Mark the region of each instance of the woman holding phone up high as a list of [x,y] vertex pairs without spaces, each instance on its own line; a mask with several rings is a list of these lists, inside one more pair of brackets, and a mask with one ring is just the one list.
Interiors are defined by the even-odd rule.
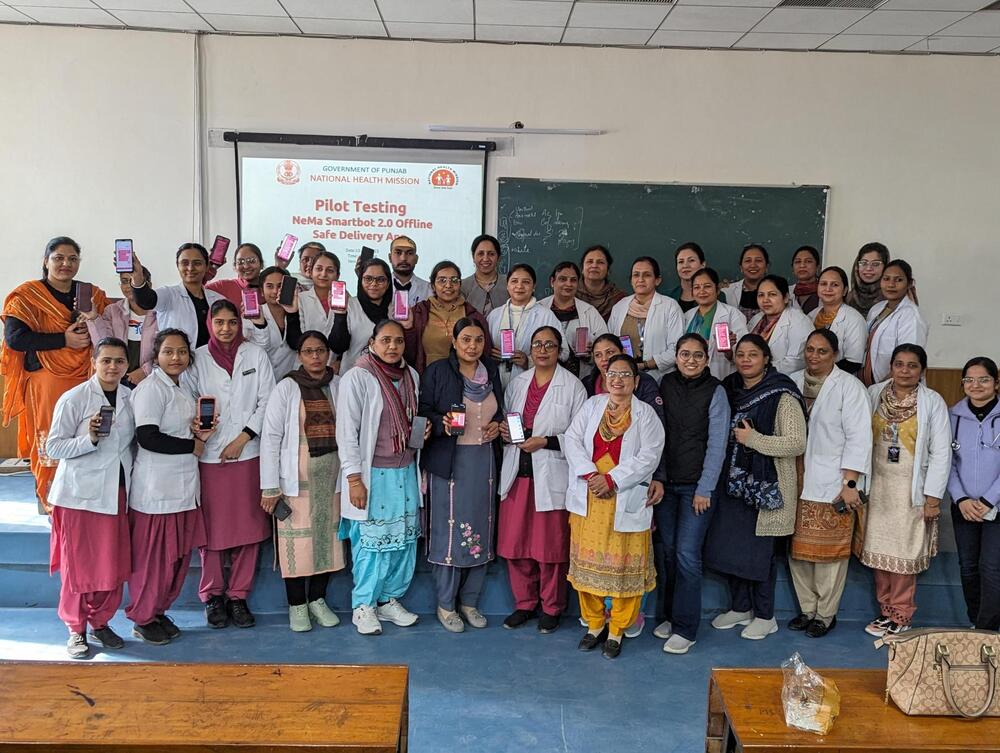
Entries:
[[250,341],[264,349],[268,356],[277,379],[281,379],[297,367],[298,361],[294,347],[301,337],[301,324],[299,314],[299,293],[296,289],[290,304],[283,304],[280,299],[282,288],[286,280],[293,280],[287,271],[275,266],[264,269],[260,276],[260,288],[263,298],[259,316],[244,323],[244,333]]

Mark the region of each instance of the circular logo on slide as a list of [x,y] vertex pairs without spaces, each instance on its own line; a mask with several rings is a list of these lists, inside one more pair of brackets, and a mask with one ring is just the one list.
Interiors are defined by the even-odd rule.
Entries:
[[279,162],[276,168],[276,173],[278,182],[284,185],[293,185],[299,183],[300,168],[297,162],[293,160],[284,160]]
[[450,189],[455,187],[458,182],[458,177],[455,171],[449,167],[439,166],[432,171],[429,177],[430,185],[435,188],[445,188]]

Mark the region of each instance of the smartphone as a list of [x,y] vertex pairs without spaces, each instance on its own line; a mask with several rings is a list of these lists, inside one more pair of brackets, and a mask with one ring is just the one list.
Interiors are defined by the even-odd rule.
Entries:
[[450,428],[451,436],[460,436],[464,434],[466,414],[466,409],[464,404],[453,404],[450,409],[453,416]]
[[84,282],[75,282],[75,301],[74,303],[76,310],[82,313],[87,313],[93,310],[93,303],[92,299],[93,293],[91,284]]
[[731,335],[728,323],[723,322],[715,324],[714,328],[717,350],[721,352],[726,352],[730,351],[732,346],[731,341]]
[[329,302],[331,310],[342,313],[347,309],[347,299],[346,282],[340,281],[336,281],[332,283],[329,298]]
[[115,271],[118,273],[130,273],[134,271],[133,252],[133,241],[130,239],[115,239]]
[[109,437],[115,412],[115,408],[109,405],[105,405],[100,407],[100,424],[95,435],[99,437]]
[[216,401],[214,397],[200,397],[198,401],[198,407],[199,427],[203,430],[210,430],[213,426],[215,415],[215,411]]
[[428,419],[423,416],[415,416],[412,421],[410,438],[407,446],[412,449],[422,449],[424,446],[424,436]]
[[283,261],[287,261],[291,259],[294,254],[296,245],[298,241],[297,237],[290,234],[286,234],[283,239],[281,244],[277,252],[277,257]]
[[247,318],[252,319],[256,318],[260,316],[260,304],[256,289],[252,288],[245,288],[242,292],[243,315]]
[[624,335],[620,337],[622,345],[623,352],[627,355],[634,358],[635,357],[630,336]]
[[403,321],[409,317],[409,292],[405,290],[395,290],[394,297],[393,319],[397,321]]
[[[846,504],[843,499],[838,499],[834,504],[834,510],[840,514],[845,514],[849,512]],[[859,499],[862,505],[866,505],[868,502],[868,496],[860,489],[858,489]]]
[[291,508],[283,497],[278,499],[278,500],[271,514],[279,521],[283,521],[292,515],[292,510]]
[[515,350],[515,333],[513,329],[502,329],[500,332],[500,348],[502,360],[512,360]]
[[212,246],[209,257],[209,262],[220,268],[225,264],[227,251],[230,245],[230,239],[217,234]]
[[367,246],[363,246],[359,257],[360,267],[363,268],[365,263],[370,260],[374,258],[375,254],[375,250]]
[[574,351],[577,356],[584,356],[588,354],[589,327],[577,327],[575,337],[575,344]]
[[293,304],[297,286],[297,282],[293,276],[289,275],[283,278],[279,296],[279,304],[289,306]]
[[525,435],[520,413],[515,412],[509,412],[505,415],[512,444],[519,444],[525,442]]

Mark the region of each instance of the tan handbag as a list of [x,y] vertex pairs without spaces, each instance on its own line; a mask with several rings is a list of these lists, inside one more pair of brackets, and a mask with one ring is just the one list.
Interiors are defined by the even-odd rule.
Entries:
[[898,707],[907,715],[956,715],[971,719],[986,716],[1000,716],[1000,690],[997,685],[1000,634],[983,630],[924,628],[882,638],[875,642],[876,649],[887,645],[889,649],[886,694],[886,704],[890,696]]

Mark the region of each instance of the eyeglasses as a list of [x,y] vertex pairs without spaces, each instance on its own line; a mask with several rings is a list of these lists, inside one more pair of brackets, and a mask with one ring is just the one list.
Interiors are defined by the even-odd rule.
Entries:
[[557,349],[559,346],[555,341],[533,341],[531,345],[532,350],[550,352]]
[[874,269],[883,266],[883,262],[881,260],[869,261],[863,260],[858,262],[858,267],[866,269]]
[[388,278],[384,276],[376,276],[364,275],[362,278],[362,283],[366,285],[379,284],[385,284],[388,282]]
[[703,361],[707,357],[705,353],[701,351],[696,352],[684,351],[677,352],[677,358],[684,360]]
[[965,377],[961,378],[961,382],[963,385],[970,386],[974,384],[982,386],[988,386],[995,380],[990,376],[982,376],[980,377]]
[[461,278],[457,276],[447,277],[439,276],[435,278],[435,283],[439,285],[457,285],[461,283]]
[[300,354],[308,357],[319,356],[325,356],[330,351],[324,347],[318,347],[316,348],[307,348],[300,350]]
[[613,379],[622,379],[633,378],[634,374],[630,371],[607,371],[606,374],[606,379],[609,381]]
[[241,267],[248,266],[259,265],[259,262],[254,258],[245,258],[243,259],[238,259],[234,262],[236,267]]

